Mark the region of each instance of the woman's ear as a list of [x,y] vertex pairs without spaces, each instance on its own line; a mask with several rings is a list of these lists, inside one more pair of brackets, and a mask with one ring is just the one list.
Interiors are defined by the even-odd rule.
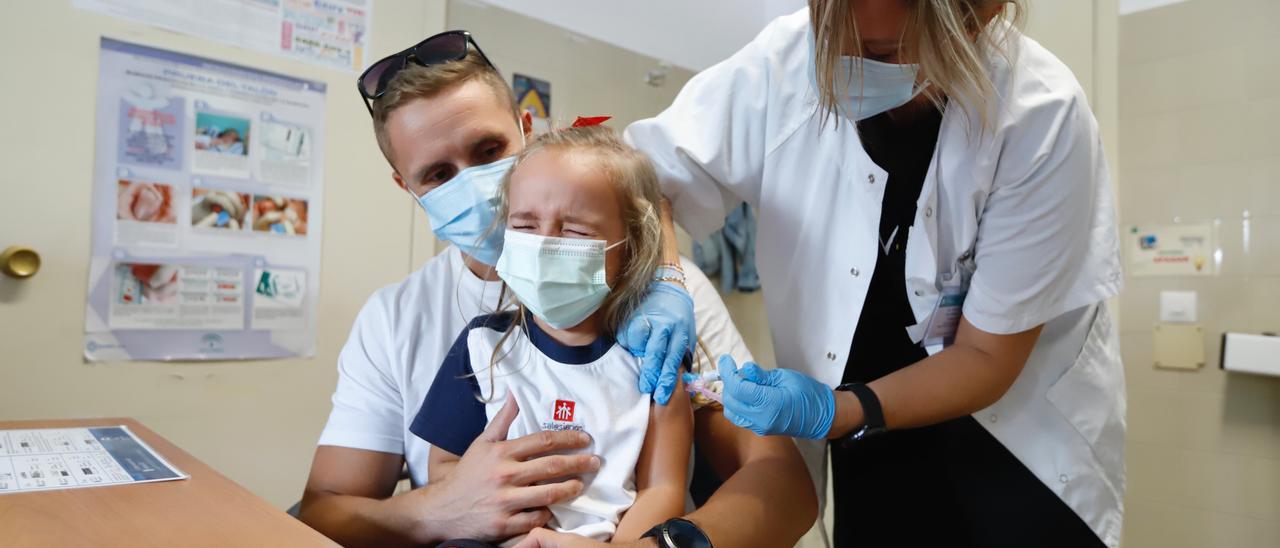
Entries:
[[532,117],[531,112],[526,110],[522,113],[521,120],[521,128],[523,133],[526,138],[526,142],[533,137]]

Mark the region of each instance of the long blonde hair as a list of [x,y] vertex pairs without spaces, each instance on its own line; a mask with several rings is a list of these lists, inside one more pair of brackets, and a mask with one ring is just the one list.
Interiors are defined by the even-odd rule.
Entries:
[[[642,153],[628,145],[610,128],[598,125],[552,131],[536,137],[518,156],[514,164],[504,177],[500,188],[498,212],[490,231],[504,230],[509,212],[509,193],[512,174],[527,158],[542,152],[570,152],[587,155],[618,193],[621,215],[626,231],[621,271],[600,308],[603,315],[602,329],[613,334],[637,308],[645,296],[661,257],[661,228],[658,212],[660,196],[657,174],[650,160]],[[491,356],[489,367],[493,368],[505,355],[505,343],[517,329],[525,331],[525,309],[504,283],[498,310],[504,311],[514,307],[515,318],[497,344]],[[494,380],[490,374],[490,397],[492,397]]]
[[[902,0],[909,5],[910,14],[901,39],[900,56],[919,64],[921,76],[931,84],[922,93],[941,109],[948,99],[957,101],[979,116],[977,122],[982,129],[989,129],[991,100],[996,94],[986,63],[988,47],[1003,52],[1007,33],[996,33],[994,24],[986,19],[993,9],[1001,9],[995,19],[1005,18],[1017,27],[1026,16],[1025,0]],[[863,57],[862,44],[850,0],[809,0],[811,24],[815,40],[815,69],[820,105],[825,117],[837,112],[843,90],[838,88],[840,82],[853,83],[837,74],[845,48],[852,46],[854,56]]]

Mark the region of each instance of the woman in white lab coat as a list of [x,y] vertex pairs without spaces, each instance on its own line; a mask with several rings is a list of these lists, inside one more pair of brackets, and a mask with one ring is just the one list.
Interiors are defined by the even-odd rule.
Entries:
[[823,450],[831,439],[836,546],[1117,546],[1120,534],[1123,492],[1124,382],[1115,333],[1105,302],[1122,288],[1112,196],[1096,121],[1079,84],[1064,64],[1010,23],[1020,3],[989,0],[810,0],[810,8],[776,20],[737,54],[691,79],[668,111],[627,128],[628,139],[653,157],[677,220],[697,239],[707,236],[735,204],[746,200],[759,214],[757,259],[779,368],[771,371],[723,360],[726,415],[738,426],[801,439],[820,492],[824,492]]

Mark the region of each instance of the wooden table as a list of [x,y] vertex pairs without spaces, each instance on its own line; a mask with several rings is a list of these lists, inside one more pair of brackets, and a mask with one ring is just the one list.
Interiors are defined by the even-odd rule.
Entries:
[[335,546],[327,538],[256,496],[134,420],[117,419],[17,421],[0,421],[0,429],[58,428],[125,425],[159,454],[191,478],[186,480],[0,495],[0,546]]

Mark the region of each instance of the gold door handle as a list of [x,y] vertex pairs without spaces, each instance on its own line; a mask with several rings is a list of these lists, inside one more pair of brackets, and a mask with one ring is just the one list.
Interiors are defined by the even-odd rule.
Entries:
[[7,248],[0,254],[0,271],[9,276],[20,279],[31,277],[37,273],[41,265],[40,255],[35,250],[22,246],[14,245]]

